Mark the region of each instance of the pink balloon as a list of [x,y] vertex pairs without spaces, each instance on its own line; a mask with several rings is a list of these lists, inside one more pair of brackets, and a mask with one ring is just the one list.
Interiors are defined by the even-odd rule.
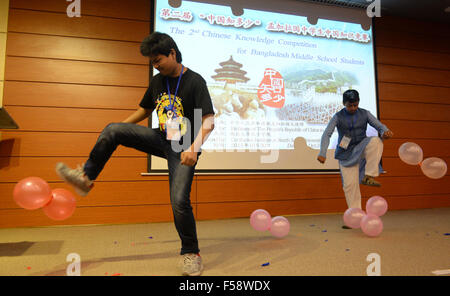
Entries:
[[364,217],[365,213],[364,211],[358,208],[348,208],[345,212],[343,216],[344,224],[349,227],[354,228],[360,228],[361,223],[361,219]]
[[406,142],[399,147],[398,153],[401,160],[410,165],[417,165],[422,161],[423,157],[423,151],[421,147],[415,143],[411,142]]
[[76,200],[73,194],[69,191],[65,189],[60,188],[52,190],[52,194],[53,198],[49,204],[43,207],[44,213],[50,218],[54,220],[64,220],[70,217],[74,213],[76,206]]
[[424,175],[432,179],[437,179],[441,178],[446,175],[447,169],[447,165],[445,161],[440,158],[434,157],[431,157],[424,159],[420,166],[422,171]]
[[386,201],[383,197],[379,196],[374,196],[370,198],[369,198],[366,204],[366,210],[367,214],[371,214],[375,215],[379,217],[385,214],[388,208],[388,205]]
[[282,216],[277,216],[272,219],[270,229],[271,234],[276,237],[280,238],[285,236],[289,234],[290,229],[290,225],[289,220]]
[[271,224],[271,216],[266,210],[260,209],[256,209],[258,210],[253,211],[250,217],[250,223],[253,228],[258,231],[265,231],[269,229]]
[[378,216],[371,214],[367,214],[362,218],[361,223],[361,228],[363,232],[367,235],[371,237],[375,237],[377,236],[382,232],[383,228],[383,224],[381,220]]
[[44,180],[38,177],[28,177],[23,179],[16,184],[13,191],[13,198],[16,203],[21,207],[28,210],[34,210],[42,207],[48,203],[52,199],[51,189],[48,183]]

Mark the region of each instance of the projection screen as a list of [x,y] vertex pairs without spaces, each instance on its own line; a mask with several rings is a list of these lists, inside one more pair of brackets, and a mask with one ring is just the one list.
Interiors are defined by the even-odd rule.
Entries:
[[[348,89],[356,89],[360,94],[360,107],[368,110],[378,118],[374,45],[372,21],[363,10],[285,0],[270,1],[182,1],[155,0],[154,15],[154,31],[167,33],[175,40],[183,56],[182,64],[200,74],[206,81],[213,102],[215,114],[215,128],[203,146],[196,172],[217,173],[249,172],[254,173],[281,172],[305,172],[309,173],[338,172],[338,163],[334,158],[334,151],[337,143],[337,130],[331,138],[326,163],[321,165],[316,159],[319,152],[321,136],[328,122],[334,114],[343,108],[342,93]],[[149,159],[148,173],[167,172],[167,161],[152,155]],[[152,114],[151,127],[158,128],[158,117]],[[376,131],[369,126],[368,136],[377,135]]]

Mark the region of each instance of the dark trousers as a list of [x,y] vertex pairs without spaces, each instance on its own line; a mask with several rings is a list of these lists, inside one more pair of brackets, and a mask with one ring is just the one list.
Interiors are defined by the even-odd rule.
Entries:
[[180,254],[191,253],[199,253],[195,219],[193,213],[190,200],[190,194],[195,168],[181,164],[180,156],[182,152],[177,152],[172,149],[170,142],[165,139],[165,134],[158,129],[153,129],[134,124],[126,123],[110,123],[101,133],[84,166],[84,170],[89,179],[95,180],[98,176],[116,148],[120,145],[133,148],[146,153],[165,158],[168,162],[170,193],[170,198],[174,218],[175,226],[180,237],[182,245]]

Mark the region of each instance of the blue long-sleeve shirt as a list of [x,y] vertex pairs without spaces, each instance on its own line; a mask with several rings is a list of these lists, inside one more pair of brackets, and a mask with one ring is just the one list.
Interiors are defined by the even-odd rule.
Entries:
[[322,136],[319,156],[326,157],[326,152],[328,148],[331,135],[332,135],[336,127],[338,131],[338,143],[340,143],[344,135],[349,134],[352,139],[347,149],[343,149],[337,145],[334,158],[338,159],[340,164],[345,167],[352,166],[361,161],[364,150],[370,140],[370,138],[366,136],[367,124],[369,124],[377,130],[381,136],[389,129],[383,124],[367,110],[360,108],[353,114],[348,113],[344,107],[343,109],[334,115],[328,124]]

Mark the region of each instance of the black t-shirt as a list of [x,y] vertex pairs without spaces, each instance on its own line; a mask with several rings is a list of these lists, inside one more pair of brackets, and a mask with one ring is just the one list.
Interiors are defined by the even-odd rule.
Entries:
[[[170,117],[180,123],[181,140],[179,142],[183,151],[188,149],[195,139],[201,127],[202,117],[208,114],[214,114],[212,101],[205,81],[201,75],[189,69],[182,74],[175,100],[174,96],[179,77],[168,77],[164,76],[159,73],[152,78],[149,86],[144,96],[139,105],[143,108],[152,110],[156,109],[156,113],[158,117],[160,130],[166,135],[166,122]],[[171,97],[169,100],[167,85],[167,81],[169,84]]]

